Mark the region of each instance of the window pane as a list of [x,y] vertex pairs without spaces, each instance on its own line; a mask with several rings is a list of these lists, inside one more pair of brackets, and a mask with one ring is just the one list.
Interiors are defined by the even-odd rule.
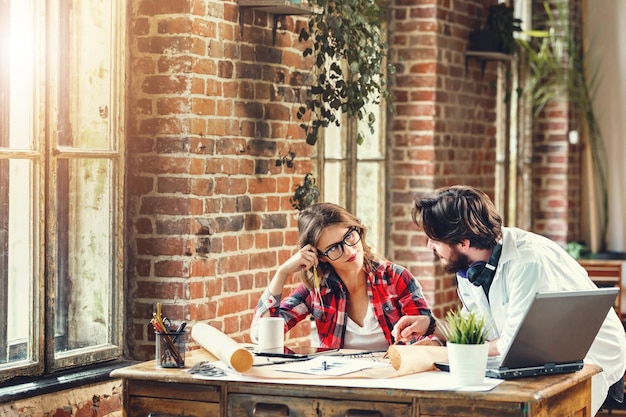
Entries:
[[61,17],[66,15],[71,35],[60,39],[61,45],[68,45],[60,48],[60,62],[69,62],[69,73],[60,73],[58,102],[69,108],[70,126],[63,126],[66,121],[62,117],[60,121],[62,128],[58,144],[83,149],[112,149],[109,120],[111,120],[111,48],[113,38],[111,33],[112,23],[112,8],[114,3],[109,0],[88,0],[90,1],[72,2],[68,10],[62,11]]
[[346,206],[345,188],[345,162],[331,162],[327,161],[324,165],[324,201],[331,202],[344,206]]
[[384,197],[385,193],[382,163],[376,162],[370,163],[360,162],[357,167],[357,216],[368,228],[368,244],[371,246],[375,253],[384,254],[384,230],[384,214],[385,210]]
[[0,318],[7,312],[6,320],[2,320],[0,332],[5,338],[0,339],[5,341],[0,348],[0,363],[31,360],[33,352],[38,351],[30,344],[36,342],[37,322],[33,317],[34,307],[33,277],[37,277],[35,255],[38,247],[36,235],[36,226],[39,222],[34,210],[31,196],[36,195],[32,172],[32,162],[25,160],[0,160],[0,167],[0,208],[0,274],[2,278],[0,294],[2,294]]
[[0,143],[1,146],[18,149],[30,149],[33,145],[33,121],[34,95],[33,91],[34,33],[33,11],[32,0],[12,0],[10,4],[10,23],[8,42],[8,56],[9,82],[5,84],[9,90],[9,143]]
[[111,203],[114,199],[113,169],[111,161],[95,159],[74,159],[59,161],[57,192],[57,296],[55,353],[112,343],[111,321],[114,316],[112,301],[115,297],[113,284],[115,271],[111,261],[115,257],[113,229],[116,223]]
[[324,129],[324,154],[325,158],[336,159],[342,159],[346,158],[346,150],[345,141],[347,137],[347,127],[348,123],[342,122],[339,127],[333,124]]
[[384,141],[382,135],[382,123],[384,122],[384,118],[381,105],[368,102],[365,107],[366,115],[371,112],[375,115],[376,119],[374,126],[374,134],[370,133],[369,127],[366,120],[358,120],[358,131],[365,135],[364,142],[357,147],[357,151],[358,159],[376,159],[383,158],[384,154]]

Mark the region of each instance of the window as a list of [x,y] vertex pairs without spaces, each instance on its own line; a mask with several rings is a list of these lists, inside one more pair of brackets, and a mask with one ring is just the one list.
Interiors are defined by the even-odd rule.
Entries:
[[385,105],[369,103],[367,110],[377,115],[374,134],[366,135],[363,144],[357,145],[357,131],[369,132],[366,121],[349,120],[344,116],[340,127],[331,125],[325,129],[323,142],[319,150],[320,165],[323,173],[321,184],[324,200],[339,204],[355,214],[368,229],[368,243],[376,254],[385,255],[385,216],[386,212],[385,163],[385,120],[384,116]]
[[91,0],[87,2],[32,0],[5,0],[0,3],[0,382],[18,375],[37,375],[119,357],[122,352],[122,219],[123,155],[122,151],[123,55],[122,43],[124,0]]

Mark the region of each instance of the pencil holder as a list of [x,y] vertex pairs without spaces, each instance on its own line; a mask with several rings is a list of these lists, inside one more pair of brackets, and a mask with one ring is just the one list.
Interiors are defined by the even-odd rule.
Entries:
[[185,331],[177,332],[173,331],[167,333],[159,332],[155,332],[156,338],[156,366],[163,368],[180,368],[184,367],[185,359],[185,354],[186,338]]

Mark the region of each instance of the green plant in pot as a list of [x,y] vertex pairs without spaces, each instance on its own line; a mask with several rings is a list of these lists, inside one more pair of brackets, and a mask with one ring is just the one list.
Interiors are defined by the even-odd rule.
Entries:
[[508,54],[514,53],[516,46],[513,33],[521,31],[521,20],[514,17],[514,11],[513,7],[507,6],[503,3],[490,6],[485,24],[482,28],[471,33],[469,40],[470,40],[469,49],[474,51],[497,52]]
[[440,323],[440,328],[447,340],[447,347],[450,370],[453,378],[459,386],[480,385],[483,381],[485,376],[489,345],[487,341],[489,330],[484,317],[472,311],[464,311],[460,309],[447,311],[446,319],[447,323]]
[[489,332],[484,318],[473,311],[464,313],[460,308],[448,311],[446,315],[446,324],[443,324],[442,331],[446,337],[448,343],[465,344],[482,344],[486,342]]
[[588,176],[589,185],[597,194],[597,199],[590,208],[598,219],[598,248],[591,241],[590,248],[593,252],[600,252],[605,249],[609,220],[609,203],[607,161],[608,157],[597,113],[593,106],[593,99],[600,74],[600,68],[591,66],[576,27],[575,15],[570,12],[565,5],[559,4],[553,12],[550,3],[544,2],[545,19],[538,22],[534,30],[524,32],[527,37],[517,39],[520,55],[527,63],[530,73],[524,87],[524,92],[530,99],[534,108],[534,113],[538,116],[547,104],[556,99],[566,98],[582,120],[579,127],[585,145],[585,152],[589,152],[590,163]]

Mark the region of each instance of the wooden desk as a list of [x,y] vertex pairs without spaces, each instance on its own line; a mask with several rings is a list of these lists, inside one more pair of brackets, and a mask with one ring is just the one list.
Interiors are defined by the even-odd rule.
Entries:
[[585,268],[591,280],[599,287],[616,287],[620,290],[616,298],[615,309],[618,316],[622,321],[622,290],[623,260],[595,259],[580,259],[578,262]]
[[[325,387],[323,378],[315,385],[280,384],[260,381],[251,382],[196,379],[182,369],[157,369],[153,360],[144,363],[113,371],[111,376],[123,379],[123,412],[125,417],[155,416],[164,417],[208,417],[279,416],[308,417],[394,417],[398,416],[407,417],[483,416],[496,417],[522,416],[527,417],[586,417],[591,416],[591,376],[600,371],[599,367],[589,365],[577,373],[507,381],[487,392],[433,391],[420,391],[405,389],[338,387]],[[210,354],[203,350],[195,350],[186,359],[186,368],[192,367],[198,361],[210,359]]]

